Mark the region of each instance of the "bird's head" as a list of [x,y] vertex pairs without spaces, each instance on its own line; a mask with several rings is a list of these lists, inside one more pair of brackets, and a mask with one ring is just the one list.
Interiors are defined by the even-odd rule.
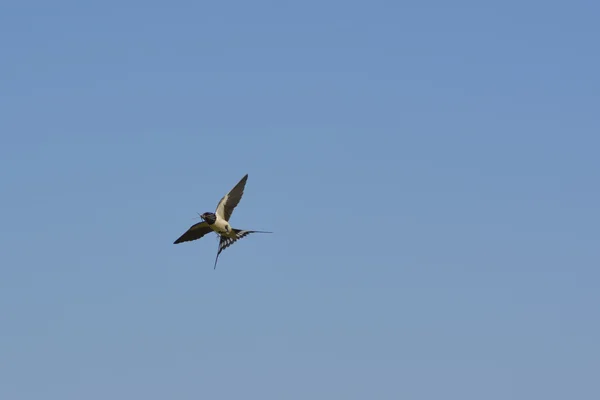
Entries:
[[200,217],[209,224],[212,224],[216,222],[216,216],[214,213],[210,212],[206,212],[202,214],[201,213]]

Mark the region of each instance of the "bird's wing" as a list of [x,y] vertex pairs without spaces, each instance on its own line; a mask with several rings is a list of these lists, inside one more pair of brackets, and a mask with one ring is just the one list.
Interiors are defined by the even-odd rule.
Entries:
[[247,179],[249,178],[247,173],[236,185],[233,189],[220,200],[217,207],[216,212],[217,215],[227,221],[229,220],[232,214],[234,209],[238,204],[242,197]]
[[[252,233],[258,232],[260,231],[256,231],[240,230],[236,230],[236,236],[235,238],[220,236],[220,240],[219,245],[218,252],[215,260],[214,269],[216,269],[217,262],[220,254],[223,250],[230,246],[235,242],[240,239]],[[269,232],[260,232],[261,233],[271,233]]]
[[189,241],[196,240],[211,232],[213,230],[209,226],[207,222],[203,221],[193,225],[180,237],[173,243],[176,244]]

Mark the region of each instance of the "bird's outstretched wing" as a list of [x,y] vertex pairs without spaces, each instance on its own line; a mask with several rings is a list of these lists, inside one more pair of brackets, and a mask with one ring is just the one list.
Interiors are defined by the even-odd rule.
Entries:
[[219,245],[218,252],[215,260],[214,269],[216,269],[217,262],[220,254],[222,251],[230,246],[238,240],[252,233],[271,233],[273,232],[262,231],[244,230],[234,229],[236,236],[235,238],[220,236],[220,240]]
[[235,208],[241,200],[244,190],[246,182],[248,178],[248,174],[246,174],[236,185],[233,189],[220,200],[216,209],[216,214],[221,218],[227,221],[229,220]]
[[207,222],[203,221],[193,225],[180,237],[173,243],[176,244],[189,241],[196,240],[213,231],[209,226]]

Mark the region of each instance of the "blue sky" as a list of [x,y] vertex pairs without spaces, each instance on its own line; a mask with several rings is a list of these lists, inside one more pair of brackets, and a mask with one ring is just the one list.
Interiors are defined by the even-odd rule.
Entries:
[[[599,368],[600,164],[598,5],[592,2],[509,1],[491,5],[476,1],[380,2],[207,2],[96,1],[13,2],[0,6],[0,177],[2,182],[0,243],[0,399],[262,399],[598,399],[597,378]],[[212,211],[220,198],[246,173],[250,174],[245,194],[231,221],[234,227],[275,231],[272,235],[249,236],[223,252],[216,271],[212,268],[218,241],[214,237],[176,246],[171,243],[193,223],[197,212]]]

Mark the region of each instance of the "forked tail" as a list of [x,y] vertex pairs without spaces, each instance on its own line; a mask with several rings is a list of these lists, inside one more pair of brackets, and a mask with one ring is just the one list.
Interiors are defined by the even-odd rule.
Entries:
[[274,232],[266,231],[248,230],[234,229],[233,230],[236,234],[237,235],[241,232],[246,232],[246,234],[244,236],[251,233],[272,233]]
[[235,238],[226,237],[224,236],[220,236],[219,249],[215,260],[214,269],[216,269],[217,262],[220,254],[223,250],[230,246],[238,240],[252,233],[272,233],[274,232],[266,231],[247,230],[237,229],[233,229],[236,235]]

